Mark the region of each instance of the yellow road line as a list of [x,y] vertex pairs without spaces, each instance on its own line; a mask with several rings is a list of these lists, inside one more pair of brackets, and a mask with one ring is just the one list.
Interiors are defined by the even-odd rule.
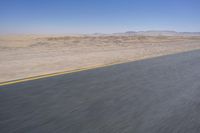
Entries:
[[118,64],[120,64],[123,62],[117,62],[119,63],[114,62],[116,63],[112,63],[105,65],[97,65],[89,67],[82,68],[73,70],[59,72],[48,74],[36,76],[26,78],[22,79],[15,80],[11,81],[3,82],[0,83],[0,86],[10,85],[12,84],[21,83],[23,82],[35,80],[45,78],[56,76],[61,75],[73,73],[82,71],[87,70],[96,69],[94,68],[99,68],[103,67],[110,66]]

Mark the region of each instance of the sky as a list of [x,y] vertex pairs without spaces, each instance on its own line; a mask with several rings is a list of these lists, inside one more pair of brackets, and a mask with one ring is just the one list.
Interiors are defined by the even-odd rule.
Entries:
[[111,33],[131,31],[161,30],[168,30],[194,32],[200,32],[200,0],[0,0],[0,33],[3,34],[50,34],[66,34],[71,33],[75,34],[84,33]]

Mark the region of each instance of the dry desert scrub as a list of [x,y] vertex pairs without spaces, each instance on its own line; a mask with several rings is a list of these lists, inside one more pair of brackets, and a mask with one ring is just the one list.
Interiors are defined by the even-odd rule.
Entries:
[[132,61],[164,55],[187,51],[191,50],[200,49],[200,37],[167,36],[82,36],[84,35],[76,36],[61,36],[63,37],[44,35],[46,36],[33,35],[28,36],[0,36],[0,82],[24,78],[43,74],[52,73],[60,71],[71,70],[76,69],[82,67],[86,67],[96,65],[102,65],[111,63],[116,62],[123,62]]

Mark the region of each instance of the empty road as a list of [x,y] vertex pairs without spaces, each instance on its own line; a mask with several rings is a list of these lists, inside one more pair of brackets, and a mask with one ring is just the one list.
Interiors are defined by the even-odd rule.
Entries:
[[3,86],[0,86],[0,133],[200,133],[200,50],[171,55],[123,64],[100,68],[79,72],[41,79]]

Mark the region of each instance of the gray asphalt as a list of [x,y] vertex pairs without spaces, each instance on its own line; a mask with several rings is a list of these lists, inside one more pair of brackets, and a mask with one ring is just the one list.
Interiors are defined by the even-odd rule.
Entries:
[[200,50],[144,60],[85,71],[53,77],[4,86],[0,86],[0,133],[200,133]]

